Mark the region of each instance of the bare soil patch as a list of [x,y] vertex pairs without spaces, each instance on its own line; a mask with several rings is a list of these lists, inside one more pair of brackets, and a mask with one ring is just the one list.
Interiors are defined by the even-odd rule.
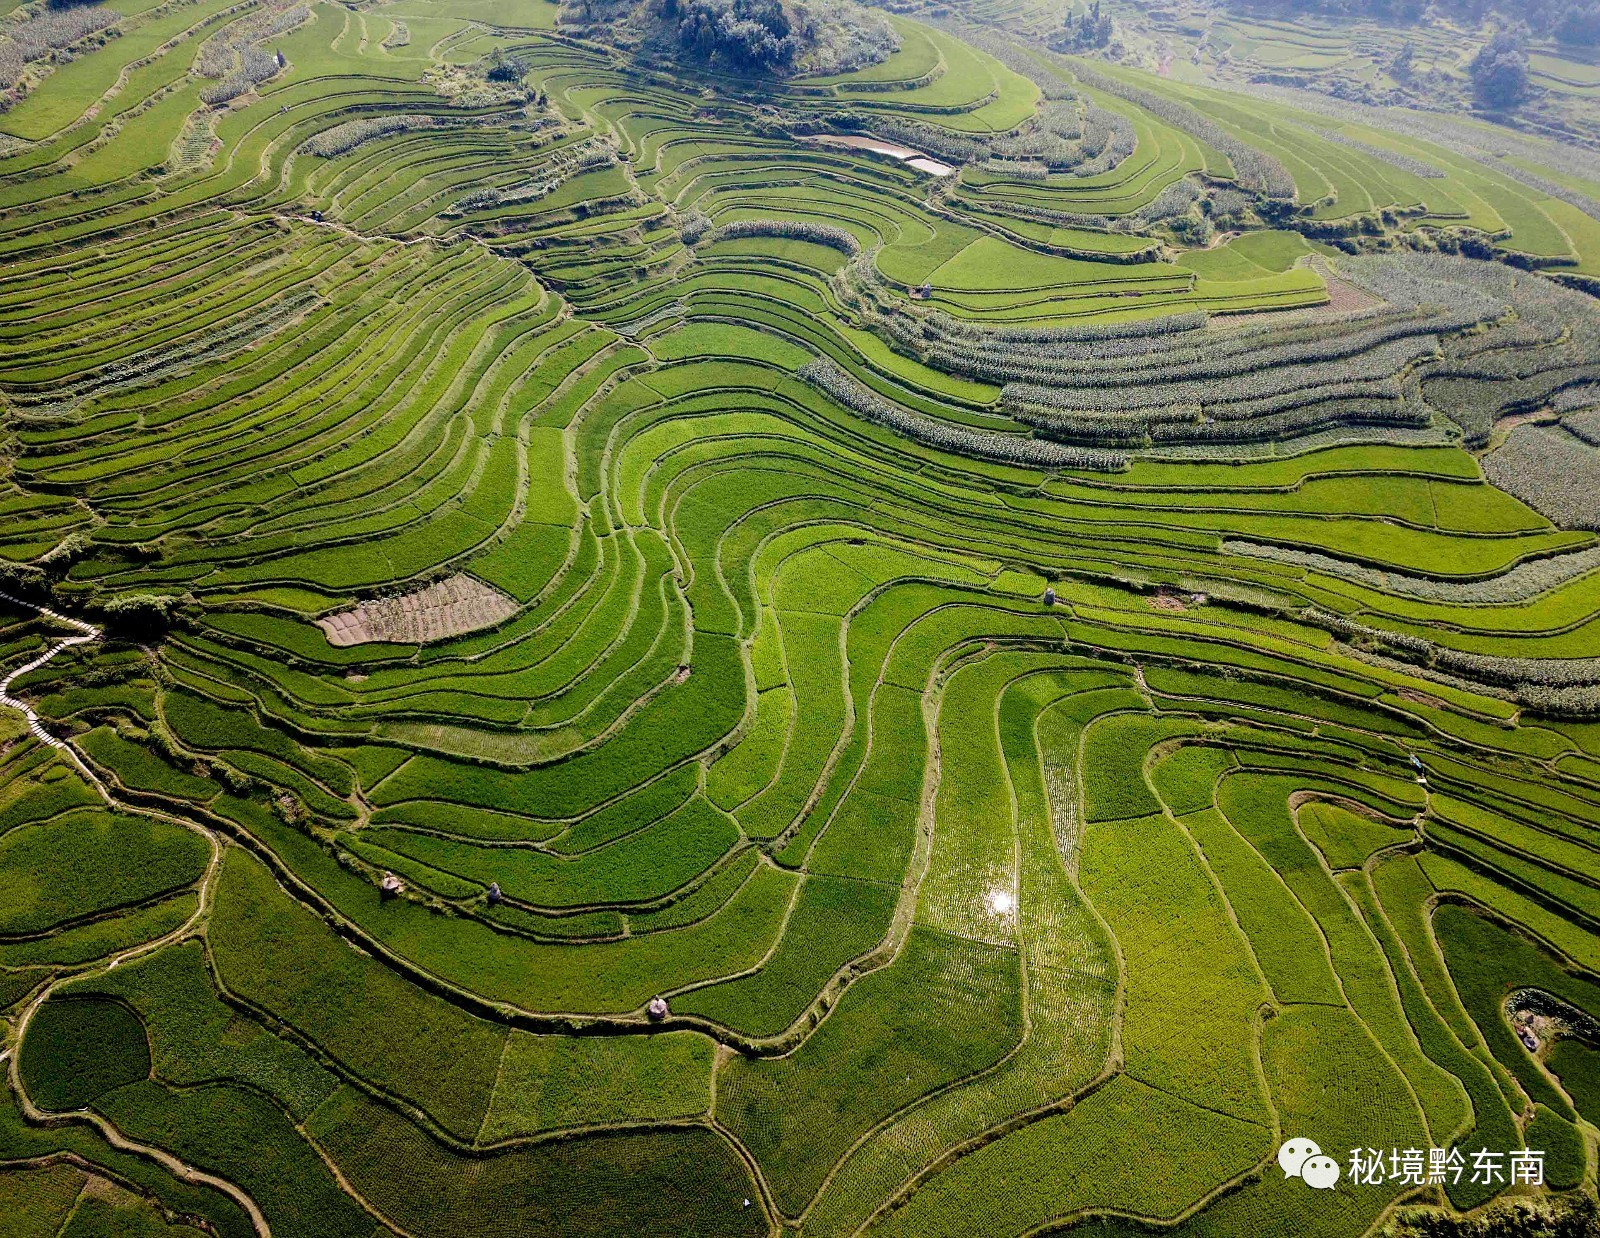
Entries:
[[1205,594],[1187,592],[1163,586],[1147,599],[1148,605],[1155,609],[1177,612],[1185,611],[1191,607],[1204,605],[1208,599]]
[[1329,275],[1324,277],[1330,300],[1324,310],[1334,314],[1355,313],[1371,309],[1381,304],[1381,299],[1349,282],[1334,276]]
[[331,645],[342,647],[375,642],[414,644],[440,640],[495,626],[514,615],[519,607],[512,598],[472,576],[460,573],[415,592],[363,602],[351,610],[316,620]]

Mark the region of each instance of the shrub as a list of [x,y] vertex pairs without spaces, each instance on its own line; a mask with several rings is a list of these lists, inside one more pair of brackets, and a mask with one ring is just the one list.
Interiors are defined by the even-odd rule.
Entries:
[[1600,455],[1593,445],[1557,426],[1524,425],[1516,426],[1501,447],[1483,457],[1484,474],[1491,482],[1519,498],[1561,528],[1600,530],[1600,515],[1593,498],[1600,490]]
[[23,61],[32,61],[40,58],[50,51],[67,47],[120,21],[122,15],[115,10],[84,5],[57,9],[46,9],[10,28],[5,34]]
[[1153,91],[1131,86],[1076,61],[1073,66],[1073,74],[1088,85],[1133,103],[1167,123],[1201,140],[1227,156],[1233,165],[1237,182],[1243,187],[1266,198],[1292,200],[1296,192],[1292,176],[1278,159],[1239,140],[1221,126],[1190,106],[1170,99]]
[[900,38],[883,17],[856,4],[830,0],[815,0],[807,4],[795,6],[797,30],[805,48],[801,61],[805,73],[828,76],[848,73],[884,61],[900,47]]
[[1071,170],[1078,176],[1097,175],[1112,169],[1133,153],[1137,139],[1131,122],[1121,114],[1086,103],[1081,111],[1076,100],[1047,100],[1030,123],[1019,133],[1003,135],[991,143],[990,169],[1006,172],[1014,166],[1039,168],[1039,177],[1049,170]]
[[297,4],[290,8],[262,13],[235,23],[202,45],[195,62],[196,72],[205,77],[224,80],[199,92],[202,102],[217,107],[245,93],[274,76],[285,64],[281,53],[266,51],[260,44],[294,29],[310,19],[310,10],[305,4]]
[[1238,219],[1248,212],[1252,204],[1249,196],[1236,189],[1223,187],[1213,192],[1209,199],[1209,209],[1213,218],[1219,220]]
[[537,201],[550,195],[580,174],[617,164],[616,150],[599,139],[591,138],[560,149],[539,169],[541,177],[517,188],[477,190],[457,200],[446,213],[463,213],[490,209],[498,206]]
[[1600,546],[1527,560],[1488,580],[1452,580],[1388,571],[1315,552],[1228,538],[1221,546],[1226,553],[1247,555],[1301,567],[1354,582],[1373,589],[1401,596],[1456,605],[1505,605],[1527,601],[1600,568]]
[[515,84],[521,81],[527,73],[527,66],[520,60],[514,57],[507,57],[501,48],[496,47],[491,54],[485,76],[490,82]]
[[840,132],[847,133],[869,132],[882,139],[911,147],[953,164],[979,161],[990,153],[990,146],[985,141],[910,117],[875,112],[867,113],[846,110],[828,114],[825,118],[787,116],[782,119],[781,129],[799,135]]
[[238,68],[229,76],[217,85],[203,89],[200,93],[201,101],[212,106],[218,106],[242,95],[275,75],[282,66],[279,56],[254,47],[241,50]]
[[1002,404],[1020,420],[1058,437],[1107,445],[1140,444],[1146,435],[1168,442],[1264,439],[1358,423],[1427,428],[1435,407],[1443,408],[1479,442],[1499,415],[1546,403],[1555,392],[1569,387],[1587,389],[1600,375],[1591,358],[1600,347],[1600,314],[1587,296],[1494,264],[1437,255],[1399,254],[1347,260],[1339,274],[1375,294],[1373,308],[1334,317],[1260,321],[1213,330],[1198,313],[1099,328],[996,328],[959,321],[936,309],[906,303],[892,291],[867,254],[846,265],[831,282],[834,295],[899,350],[927,364],[974,379],[1003,384]]
[[434,127],[440,123],[437,117],[424,114],[400,114],[366,118],[343,122],[308,139],[299,148],[307,154],[326,158],[346,153],[366,142],[397,133]]
[[1511,1235],[1527,1235],[1539,1238],[1592,1238],[1600,1229],[1600,1215],[1593,1200],[1581,1193],[1552,1200],[1516,1199],[1499,1202],[1474,1216],[1459,1216],[1434,1209],[1413,1207],[1400,1209],[1382,1231],[1383,1238],[1507,1238]]
[[1479,104],[1487,108],[1504,111],[1513,110],[1528,98],[1531,91],[1531,71],[1526,47],[1527,27],[1511,26],[1500,29],[1476,54],[1468,67],[1475,97]]
[[111,598],[100,605],[99,612],[108,626],[136,635],[148,636],[165,631],[182,599],[166,595],[144,594],[129,594]]
[[787,15],[778,0],[668,0],[664,12],[675,20],[678,43],[709,64],[736,70],[764,72],[788,66],[794,60],[798,46]]
[[843,227],[806,220],[747,219],[732,222],[697,233],[698,239],[708,244],[726,240],[748,237],[773,237],[802,240],[840,250],[850,257],[861,252],[861,246],[853,234]]
[[686,246],[695,246],[712,227],[710,218],[702,211],[696,208],[682,216],[679,226],[680,237]]
[[1600,713],[1600,658],[1510,658],[1466,652],[1438,645],[1423,637],[1370,627],[1311,607],[1303,617],[1360,643],[1359,649],[1383,651],[1402,661],[1414,663],[1491,693],[1499,689],[1531,708],[1554,715]]
[[1084,450],[1024,437],[981,432],[899,407],[857,381],[830,359],[818,358],[798,370],[798,376],[869,421],[882,425],[916,442],[945,451],[1034,468],[1118,471],[1126,467],[1126,458],[1111,452]]

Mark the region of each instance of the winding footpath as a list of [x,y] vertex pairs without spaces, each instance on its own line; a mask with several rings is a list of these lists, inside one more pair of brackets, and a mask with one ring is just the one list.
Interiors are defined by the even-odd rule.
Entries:
[[[233,1200],[247,1215],[258,1238],[271,1238],[271,1229],[262,1211],[250,1195],[231,1181],[193,1166],[161,1148],[129,1138],[103,1116],[86,1109],[64,1114],[49,1113],[34,1104],[23,1086],[16,1046],[21,1044],[32,1017],[64,979],[79,980],[102,969],[98,967],[69,974],[50,983],[34,997],[15,1024],[12,1046],[0,1053],[0,1067],[5,1067],[9,1085],[28,1121],[46,1125],[64,1121],[88,1122],[110,1146],[147,1158],[183,1181],[209,1186]],[[70,745],[47,732],[33,709],[9,693],[13,681],[43,666],[65,648],[102,639],[100,628],[0,592],[0,600],[36,613],[75,630],[75,635],[55,639],[44,653],[0,678],[0,705],[23,712],[30,731],[41,743],[66,754],[109,804],[113,802],[109,789]],[[217,836],[191,822],[176,821],[205,836],[213,851],[199,886],[199,897],[194,913],[174,931],[114,955],[102,968],[107,971],[184,939],[193,932],[208,911],[211,893],[225,852]]]
[[69,756],[84,776],[108,803],[112,800],[108,790],[97,775],[70,745],[50,734],[43,726],[36,712],[26,703],[10,694],[11,685],[15,680],[40,668],[67,647],[99,640],[102,635],[100,629],[90,624],[60,614],[48,608],[29,603],[0,591],[0,600],[34,612],[76,630],[77,635],[60,638],[48,646],[44,653],[0,678],[0,705],[17,710],[25,716],[29,730],[40,742]]

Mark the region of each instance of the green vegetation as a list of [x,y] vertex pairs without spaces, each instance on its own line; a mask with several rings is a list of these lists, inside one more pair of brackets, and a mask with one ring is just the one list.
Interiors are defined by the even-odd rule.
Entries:
[[132,1011],[112,1001],[87,999],[48,1002],[36,1012],[29,1024],[30,1035],[22,1064],[28,1088],[44,1108],[55,1110],[79,1109],[120,1086],[145,1078],[149,1074],[150,1056],[142,1025]]
[[142,904],[197,880],[209,855],[204,839],[192,832],[160,820],[91,811],[76,811],[12,829],[0,841],[0,935],[32,935],[76,920],[93,918],[115,908]]
[[[1278,21],[1268,12],[1073,6],[1070,28],[1036,0],[897,5],[889,14],[837,0],[24,5],[0,17],[0,1233],[1020,1235],[1100,1226],[1118,1233],[1357,1235],[1420,1202],[1455,1222],[1503,1195],[1589,1198],[1600,1121],[1600,168],[1581,146],[1443,113],[1334,102],[1314,90],[1344,76],[1368,103],[1464,97],[1484,30],[1419,33],[1408,70],[1379,14]],[[1347,1164],[1348,1148],[1544,1150],[1545,1185],[1284,1184],[1278,1141],[1312,1137]],[[1556,40],[1526,50],[1539,132],[1584,136],[1595,77]]]

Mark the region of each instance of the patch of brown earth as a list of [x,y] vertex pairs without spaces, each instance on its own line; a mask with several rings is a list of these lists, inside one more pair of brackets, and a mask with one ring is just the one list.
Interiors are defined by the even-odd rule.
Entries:
[[[1386,304],[1381,298],[1334,274],[1324,258],[1301,259],[1296,265],[1310,269],[1323,279],[1329,299],[1323,304],[1271,311],[1272,322],[1286,326],[1307,322],[1366,314]],[[1231,312],[1219,311],[1211,314],[1211,328],[1225,329],[1231,326],[1249,326],[1262,321],[1263,312],[1259,310]]]
[[1560,415],[1550,408],[1542,408],[1503,416],[1493,423],[1489,442],[1474,454],[1485,456],[1504,446],[1514,430],[1524,424],[1537,424],[1560,425]]
[[1148,600],[1148,604],[1153,608],[1171,611],[1184,611],[1192,607],[1203,606],[1208,602],[1207,594],[1189,592],[1167,586],[1160,586]]
[[1325,282],[1330,299],[1324,309],[1332,313],[1354,313],[1364,311],[1375,307],[1381,303],[1381,299],[1349,282],[1331,275],[1325,275]]
[[460,573],[415,592],[363,602],[350,610],[316,620],[331,645],[342,647],[375,642],[418,644],[450,638],[497,625],[514,615],[519,607],[512,598],[472,576]]
[[137,1202],[137,1197],[117,1184],[96,1174],[89,1174],[80,1193],[80,1199],[101,1199],[120,1207],[130,1207]]

